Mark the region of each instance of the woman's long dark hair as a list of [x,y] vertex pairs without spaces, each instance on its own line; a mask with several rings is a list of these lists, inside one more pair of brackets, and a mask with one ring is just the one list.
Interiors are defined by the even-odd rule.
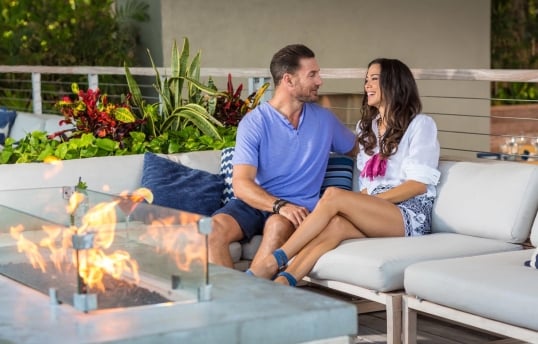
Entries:
[[[386,130],[380,143],[380,155],[386,159],[397,152],[398,145],[409,125],[416,115],[421,112],[422,106],[416,82],[408,66],[396,59],[377,58],[369,63],[368,68],[374,64],[379,64],[381,70],[379,80],[379,85],[381,92],[381,103],[385,105],[385,112]],[[372,155],[378,139],[377,134],[372,131],[372,122],[379,113],[378,109],[372,106],[368,106],[367,100],[367,96],[365,95],[362,102],[362,118],[359,124],[360,132],[358,140],[367,154]]]

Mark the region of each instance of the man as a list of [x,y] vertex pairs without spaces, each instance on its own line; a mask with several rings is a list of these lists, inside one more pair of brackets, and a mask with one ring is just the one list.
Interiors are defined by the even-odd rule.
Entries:
[[356,147],[355,135],[348,129],[329,111],[316,104],[319,88],[322,84],[319,67],[313,52],[305,45],[295,44],[284,47],[273,56],[270,67],[275,89],[272,99],[260,105],[243,118],[238,127],[233,163],[232,183],[235,197],[213,215],[213,229],[209,236],[209,262],[233,268],[229,245],[233,241],[250,240],[255,234],[263,234],[263,238],[254,260],[264,258],[284,243],[317,203],[330,152],[353,154]]

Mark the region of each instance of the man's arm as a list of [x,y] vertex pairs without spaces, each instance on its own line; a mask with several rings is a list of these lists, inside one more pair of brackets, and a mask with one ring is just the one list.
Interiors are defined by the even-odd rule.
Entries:
[[356,158],[356,157],[360,150],[360,147],[357,139],[355,136],[355,143],[352,149],[353,150],[351,150],[344,155],[346,155],[351,157]]
[[[255,182],[255,177],[257,172],[257,168],[251,165],[242,164],[240,165],[234,165],[233,170],[232,183],[235,196],[254,208],[269,212],[273,212],[273,205],[278,198],[272,195],[267,192]],[[296,226],[297,226],[305,219],[309,212],[306,208],[291,203],[287,203],[279,209],[279,214],[283,216]]]
[[243,164],[241,165],[234,165],[233,169],[232,182],[234,193],[236,197],[242,200],[251,206],[260,210],[272,212],[272,205],[277,198],[268,193],[255,182],[255,178],[257,171],[255,166]]

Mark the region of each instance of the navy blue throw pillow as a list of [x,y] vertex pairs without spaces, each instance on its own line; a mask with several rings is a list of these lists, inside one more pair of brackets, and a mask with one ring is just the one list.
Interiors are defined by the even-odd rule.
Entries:
[[221,199],[224,187],[224,183],[222,177],[199,169],[194,169],[189,167],[152,153],[145,153],[144,157],[142,178],[141,185],[151,190],[154,197],[154,204],[167,207],[208,216],[212,215],[221,205]]
[[12,127],[16,117],[16,112],[12,110],[8,110],[4,108],[0,108],[0,143],[2,146],[5,142],[5,140],[9,135],[11,128]]

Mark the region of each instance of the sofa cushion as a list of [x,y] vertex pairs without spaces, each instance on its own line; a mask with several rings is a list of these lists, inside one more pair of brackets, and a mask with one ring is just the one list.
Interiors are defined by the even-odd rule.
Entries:
[[224,190],[222,194],[221,203],[223,205],[227,203],[231,199],[234,197],[232,182],[232,177],[233,167],[232,160],[235,147],[229,147],[222,150],[221,155],[220,164],[220,168],[219,175],[223,178],[224,182]]
[[0,108],[0,145],[3,145],[5,143],[5,139],[9,136],[10,132],[16,118],[17,114],[15,111],[6,109],[4,108]]
[[220,207],[220,200],[224,186],[224,182],[220,176],[201,170],[192,168],[175,162],[152,153],[144,153],[144,159],[141,185],[148,188],[153,192],[154,198],[154,204],[209,216]]
[[527,164],[516,164],[509,162],[496,162],[492,161],[476,162],[452,162],[442,161],[440,167],[442,176],[433,210],[432,232],[449,232],[495,239],[516,243],[522,243],[528,238],[538,207],[538,166]]
[[347,190],[352,190],[353,186],[353,177],[354,161],[351,157],[339,155],[334,155],[329,158],[327,168],[321,188],[320,192],[322,195],[326,188],[331,186],[341,188]]
[[536,317],[538,306],[538,297],[536,297],[536,286],[538,286],[538,272],[523,265],[523,261],[529,257],[529,250],[522,250],[515,252],[508,252],[453,259],[449,259],[415,264],[407,268],[405,272],[405,289],[407,293],[435,303],[505,323],[527,328],[538,331],[538,323]]
[[18,112],[17,117],[15,121],[12,129],[10,133],[10,137],[11,137],[16,141],[23,139],[27,134],[37,130],[42,131],[44,130],[45,118],[41,115],[23,112]]
[[438,233],[421,236],[411,237],[355,239],[345,241],[333,250],[326,253],[319,259],[309,275],[314,278],[332,280],[347,283],[374,290],[385,292],[403,289],[405,268],[414,263],[422,261],[475,255],[514,250],[519,250],[521,246],[496,240],[449,233]]
[[43,115],[44,121],[44,126],[43,130],[47,133],[54,133],[60,131],[71,129],[75,127],[71,124],[60,124],[60,121],[64,119],[64,117],[63,116],[55,115]]

